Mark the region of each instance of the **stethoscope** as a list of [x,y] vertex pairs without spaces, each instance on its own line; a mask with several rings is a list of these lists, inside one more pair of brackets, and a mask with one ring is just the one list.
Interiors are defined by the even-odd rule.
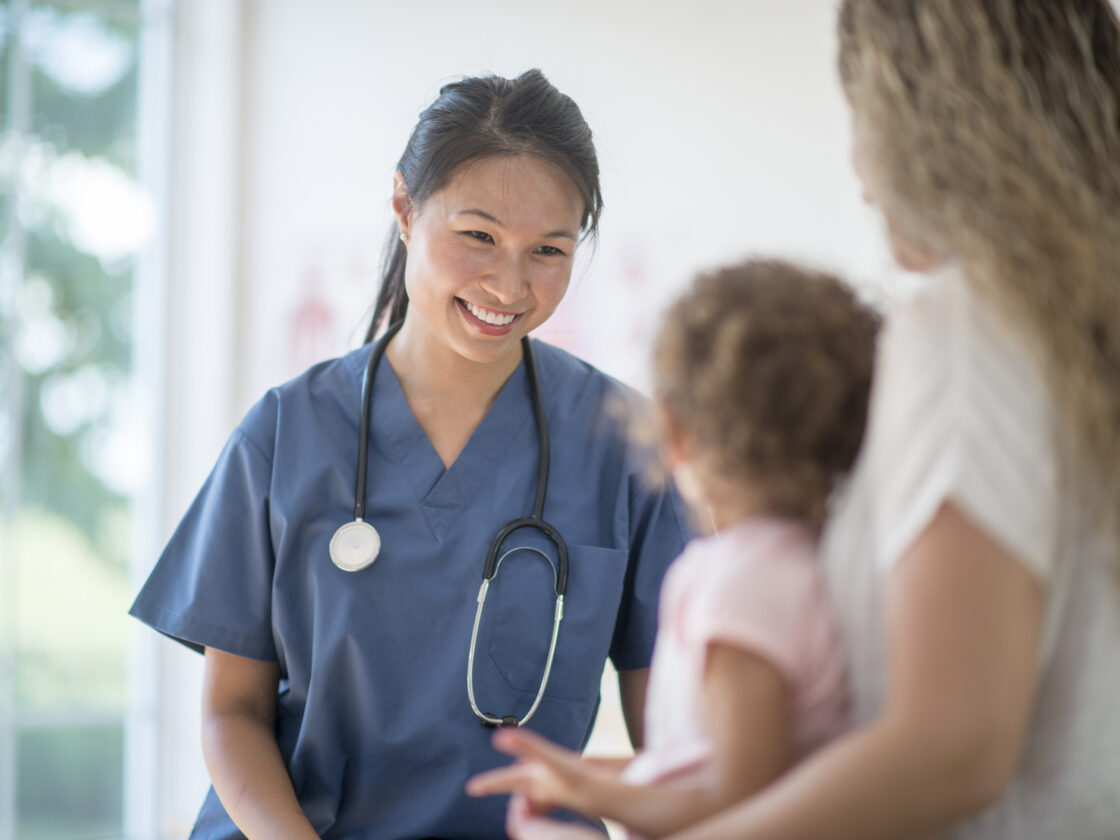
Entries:
[[[540,705],[553,664],[568,577],[568,554],[566,544],[559,532],[543,519],[543,515],[550,461],[548,429],[533,352],[528,337],[523,337],[521,341],[539,442],[539,462],[537,488],[532,514],[509,522],[498,531],[490,545],[483,571],[468,654],[467,677],[468,698],[474,714],[487,726],[521,726],[528,722]],[[555,601],[553,627],[547,658],[535,699],[526,714],[519,719],[513,715],[498,717],[481,711],[476,702],[473,677],[477,635],[489,587],[504,560],[511,554],[523,550],[537,552],[548,562],[554,573]],[[355,497],[354,520],[339,527],[330,540],[329,553],[332,561],[338,568],[348,572],[356,572],[371,566],[380,552],[381,538],[374,526],[365,520],[366,477],[373,384],[375,372],[389,342],[402,326],[402,321],[390,326],[373,348],[364,376]],[[530,546],[518,546],[501,553],[503,542],[515,531],[527,527],[544,534],[556,547],[557,561],[555,565],[545,552]]]

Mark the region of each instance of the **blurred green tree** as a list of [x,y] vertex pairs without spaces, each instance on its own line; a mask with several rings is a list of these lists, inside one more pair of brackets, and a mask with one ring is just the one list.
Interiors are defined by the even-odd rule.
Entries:
[[17,771],[13,789],[0,790],[0,804],[13,803],[14,814],[0,813],[0,837],[40,840],[119,835],[123,828],[123,741],[129,504],[145,460],[131,434],[134,256],[151,229],[151,205],[136,180],[139,33],[142,25],[139,1],[41,2],[1,0],[0,9],[0,251],[8,294],[0,294],[0,481],[16,491],[0,494],[0,562],[0,608],[1,722],[14,728],[0,734],[0,747],[11,752],[0,757]]
[[[129,382],[131,352],[133,257],[116,242],[97,241],[99,230],[134,220],[112,218],[123,200],[111,192],[131,182],[136,166],[137,42],[139,13],[136,2],[105,4],[37,3],[29,6],[22,25],[30,85],[31,123],[20,144],[6,116],[0,176],[0,206],[8,206],[11,191],[18,190],[16,217],[5,224],[5,240],[18,224],[25,237],[24,276],[15,311],[3,313],[3,327],[18,336],[14,348],[22,393],[20,498],[23,505],[45,508],[69,520],[89,536],[103,560],[123,567],[127,560],[127,534],[119,527],[127,512],[127,474],[107,448],[121,422],[118,413]],[[9,114],[10,32],[7,1],[0,8],[4,46],[0,70],[0,113]],[[0,370],[13,371],[6,358]],[[98,230],[89,229],[102,213]],[[119,178],[104,177],[115,169]]]

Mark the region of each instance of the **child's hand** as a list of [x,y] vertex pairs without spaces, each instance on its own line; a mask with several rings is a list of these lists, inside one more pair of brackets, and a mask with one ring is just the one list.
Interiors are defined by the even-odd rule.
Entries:
[[506,830],[511,840],[603,840],[603,836],[600,832],[587,828],[559,822],[534,814],[528,800],[520,794],[514,794],[511,798],[507,812]]
[[495,734],[493,742],[496,749],[521,759],[511,765],[482,773],[468,780],[465,791],[472,796],[518,793],[524,796],[532,813],[543,814],[558,808],[565,808],[592,815],[595,811],[591,797],[597,780],[617,777],[614,772],[583,760],[578,753],[558,746],[524,729],[500,729]]

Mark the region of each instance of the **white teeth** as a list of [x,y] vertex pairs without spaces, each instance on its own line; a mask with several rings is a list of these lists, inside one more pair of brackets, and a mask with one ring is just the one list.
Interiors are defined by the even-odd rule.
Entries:
[[497,326],[503,326],[509,324],[516,318],[516,314],[503,314],[484,309],[464,300],[465,307],[477,318],[489,324]]

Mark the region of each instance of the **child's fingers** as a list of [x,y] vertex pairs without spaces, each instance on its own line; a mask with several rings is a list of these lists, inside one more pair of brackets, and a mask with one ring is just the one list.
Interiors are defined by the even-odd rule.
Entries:
[[516,792],[529,792],[533,779],[533,771],[529,765],[516,763],[505,767],[498,768],[475,775],[466,782],[465,789],[469,795],[477,797]]
[[515,793],[511,797],[507,807],[506,824],[507,834],[512,838],[519,838],[526,823],[532,815],[528,798],[521,794]]
[[[511,798],[507,809],[506,830],[511,840],[583,840],[584,834],[569,834],[570,827],[539,816],[527,798],[519,794],[514,794]],[[591,840],[603,840],[601,835],[594,833],[586,836]]]
[[587,766],[616,775],[622,772],[633,759],[629,757],[584,756],[583,756],[580,760]]
[[542,818],[532,806],[528,798],[520,794],[515,794],[511,797],[507,810],[506,831],[511,840],[564,840],[556,837],[552,825],[552,821]]
[[507,815],[506,830],[511,840],[604,840],[604,835],[591,829],[560,822],[543,817],[534,816],[526,803],[518,804],[518,796],[511,800]]

